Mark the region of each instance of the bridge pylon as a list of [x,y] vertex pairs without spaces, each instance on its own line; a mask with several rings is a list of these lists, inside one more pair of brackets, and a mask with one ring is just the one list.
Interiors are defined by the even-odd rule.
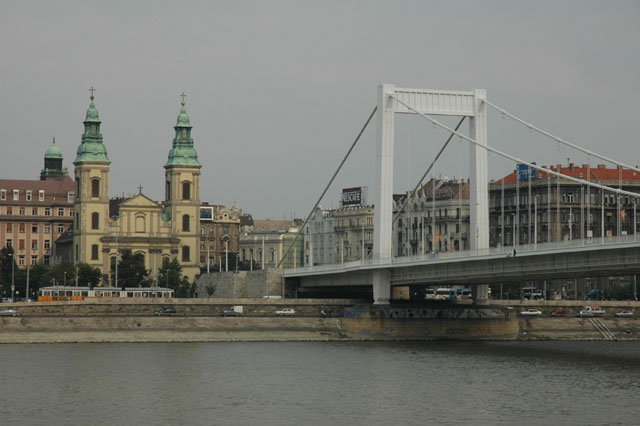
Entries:
[[[396,113],[409,114],[464,116],[470,118],[470,137],[476,140],[479,145],[487,146],[487,128],[486,105],[483,101],[486,97],[486,90],[478,89],[470,91],[451,91],[397,88],[391,84],[380,84],[378,88],[377,109],[376,176],[374,186],[374,199],[375,211],[373,256],[377,260],[392,259],[393,182],[394,128]],[[471,236],[470,245],[472,250],[489,248],[488,177],[487,151],[480,146],[470,144],[469,167],[471,180],[470,201],[470,228]],[[375,271],[373,278],[373,295],[375,304],[388,304],[390,297],[390,271]],[[488,286],[478,286],[478,302],[487,299]],[[397,101],[396,97],[410,108]]]

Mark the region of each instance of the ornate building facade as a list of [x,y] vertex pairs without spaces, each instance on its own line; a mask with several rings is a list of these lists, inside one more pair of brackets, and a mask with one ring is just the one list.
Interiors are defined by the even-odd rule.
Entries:
[[165,165],[165,203],[158,203],[140,193],[128,199],[109,200],[110,162],[100,129],[101,122],[92,97],[84,123],[85,128],[75,161],[75,215],[73,235],[73,258],[75,262],[84,262],[101,270],[105,286],[115,284],[114,267],[121,250],[130,249],[134,255],[141,255],[144,259],[145,267],[151,271],[151,277],[157,277],[157,272],[164,259],[178,259],[182,266],[182,273],[192,281],[200,271],[199,221],[200,217],[200,165],[191,135],[192,128],[183,101],[175,128],[175,137]]
[[63,155],[54,140],[44,156],[44,168],[41,172],[40,180],[24,180],[0,179],[0,247],[13,246],[16,257],[16,264],[21,267],[38,263],[50,264],[60,255],[56,251],[55,241],[73,224],[75,191],[73,183],[63,165]]

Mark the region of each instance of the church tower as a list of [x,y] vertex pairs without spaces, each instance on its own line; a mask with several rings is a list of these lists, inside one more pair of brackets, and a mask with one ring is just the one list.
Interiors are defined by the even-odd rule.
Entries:
[[76,194],[74,208],[75,215],[73,237],[73,248],[74,262],[84,262],[103,270],[103,254],[100,239],[107,234],[109,207],[109,167],[110,163],[100,130],[101,121],[94,103],[93,88],[92,86],[89,106],[84,123],[84,133],[74,162],[75,174]]
[[173,236],[180,239],[180,245],[178,253],[174,253],[182,265],[184,275],[192,282],[196,275],[200,273],[199,263],[200,257],[199,233],[200,191],[200,173],[201,165],[198,161],[191,133],[192,128],[185,107],[184,94],[182,94],[182,107],[178,116],[172,148],[169,152],[167,162],[165,166],[165,214],[170,215]]
[[55,143],[55,138],[53,138],[53,142],[47,151],[44,158],[44,168],[41,172],[40,180],[45,180],[48,178],[56,178],[64,176],[63,163],[63,156],[61,151]]

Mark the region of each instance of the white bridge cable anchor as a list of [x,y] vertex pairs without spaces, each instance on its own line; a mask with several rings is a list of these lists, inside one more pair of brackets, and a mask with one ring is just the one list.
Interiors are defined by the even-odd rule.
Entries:
[[529,128],[530,133],[533,130],[551,139],[587,154],[601,159],[608,162],[633,170],[640,172],[640,168],[626,164],[622,162],[615,160],[581,147],[543,130],[537,127],[532,124],[521,119],[485,99],[481,102],[483,102],[494,109],[518,122],[523,125]]
[[394,95],[389,93],[388,96],[394,99],[405,107],[436,125],[446,130],[455,134],[473,144],[484,149],[489,152],[492,152],[498,155],[515,162],[520,163],[534,169],[562,178],[578,183],[601,189],[607,191],[636,198],[640,198],[640,193],[635,193],[598,184],[588,181],[563,174],[523,160],[494,148],[480,144],[475,140],[461,133],[418,111],[409,105],[399,99]]

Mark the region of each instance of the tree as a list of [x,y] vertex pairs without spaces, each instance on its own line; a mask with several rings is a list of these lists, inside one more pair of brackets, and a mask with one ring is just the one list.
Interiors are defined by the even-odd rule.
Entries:
[[78,277],[78,286],[86,286],[93,287],[99,284],[101,279],[101,270],[97,268],[92,267],[85,263],[77,263]]
[[140,254],[133,255],[130,249],[123,249],[121,252],[120,260],[118,264],[118,287],[132,287],[149,286],[150,284],[148,280],[149,271],[145,268],[144,261],[144,256]]
[[164,258],[161,266],[158,271],[158,285],[163,286],[173,289],[178,296],[178,289],[180,285],[180,281],[181,277],[182,267],[179,261],[175,258],[170,261],[166,258]]
[[67,285],[73,285],[75,277],[75,269],[73,263],[70,261],[62,261],[50,267],[48,271],[43,275],[42,286],[51,285],[62,285],[66,282]]
[[11,294],[11,288],[12,262],[14,263],[13,267],[14,271],[20,270],[17,266],[13,257],[14,251],[12,246],[4,247],[0,252],[0,292],[2,292],[4,297],[9,297]]

